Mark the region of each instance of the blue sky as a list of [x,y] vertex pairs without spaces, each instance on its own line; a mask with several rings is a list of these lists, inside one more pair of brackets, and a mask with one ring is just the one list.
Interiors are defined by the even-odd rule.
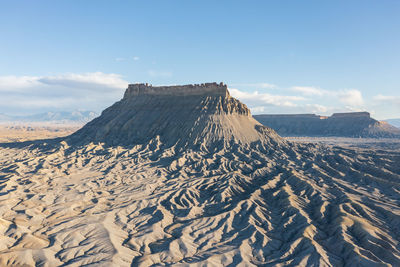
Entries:
[[0,1],[0,113],[16,114],[46,111],[83,109],[99,111],[121,98],[127,83],[144,82],[155,84],[180,84],[222,81],[228,84],[232,94],[250,106],[254,113],[310,113],[329,114],[333,112],[367,110],[379,119],[400,117],[400,1],[164,1]]

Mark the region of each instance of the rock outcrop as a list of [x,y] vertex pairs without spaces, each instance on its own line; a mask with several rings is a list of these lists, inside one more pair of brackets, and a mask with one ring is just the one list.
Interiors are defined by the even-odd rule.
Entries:
[[350,137],[383,138],[400,138],[400,130],[392,126],[385,122],[381,122],[371,118],[369,112],[354,112],[350,113],[335,113],[329,117],[312,114],[299,114],[259,115],[255,115],[254,118],[264,125],[272,128],[279,134],[283,136],[327,136]]
[[251,117],[250,111],[245,105],[230,96],[226,84],[206,83],[197,85],[169,86],[162,86],[158,87],[145,84],[131,84],[126,91],[122,100],[103,111],[101,116],[93,120],[69,138],[75,144],[94,142],[101,142],[113,145],[132,145],[144,143],[157,138],[162,144],[170,146],[177,144],[184,147],[195,146],[213,147],[233,143],[249,144],[256,141],[273,142],[283,142],[281,138],[273,131],[263,126]]
[[137,83],[139,84],[130,84],[125,92],[124,97],[125,98],[142,95],[151,95],[158,96],[162,95],[177,96],[194,96],[192,95],[201,96],[215,96],[228,97],[229,95],[226,84],[221,83],[217,84],[217,83],[190,84],[188,85],[164,86],[153,86],[149,84]]

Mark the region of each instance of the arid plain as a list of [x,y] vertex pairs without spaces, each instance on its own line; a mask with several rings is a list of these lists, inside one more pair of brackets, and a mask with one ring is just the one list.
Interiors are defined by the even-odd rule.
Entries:
[[[55,139],[28,141],[25,134],[22,138],[5,136],[0,147],[0,265],[29,266],[156,266],[164,265],[191,266],[277,266],[298,265],[331,266],[400,266],[400,152],[396,149],[385,149],[380,146],[342,146],[338,143],[322,144],[313,140],[284,139],[268,128],[258,123],[244,104],[230,96],[225,84],[208,84],[167,87],[154,87],[142,84],[129,86],[122,100],[104,111],[101,115],[73,134],[74,128],[47,133],[43,137],[60,137]],[[36,139],[46,131],[38,130]]]

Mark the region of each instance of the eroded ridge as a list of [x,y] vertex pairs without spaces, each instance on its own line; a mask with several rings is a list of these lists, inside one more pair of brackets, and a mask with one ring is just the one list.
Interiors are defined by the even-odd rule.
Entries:
[[69,142],[80,144],[95,142],[102,142],[112,145],[131,145],[144,143],[158,136],[163,144],[169,146],[177,144],[183,149],[190,147],[213,147],[220,146],[220,143],[240,142],[245,145],[257,141],[267,141],[274,138],[277,142],[284,142],[281,138],[271,130],[263,126],[252,118],[250,111],[245,104],[230,96],[224,84],[210,83],[208,84],[159,87],[154,87],[142,84],[130,86],[126,91],[124,98],[103,111],[101,116],[90,122],[70,137]]
[[400,153],[360,151],[304,145],[250,146],[235,145],[215,151],[193,151],[177,152],[174,147],[164,151],[159,140],[155,139],[145,145],[137,145],[129,148],[89,145],[79,148],[71,148],[65,143],[52,150],[4,148],[0,150],[1,177],[0,216],[0,265],[23,265],[34,266],[46,264],[50,266],[90,264],[104,266],[201,265],[210,264],[223,266],[243,264],[249,266],[309,265],[332,266],[347,266],[356,262],[362,266],[399,265],[400,215]]
[[400,152],[357,150],[291,143],[284,140],[273,131],[257,123],[251,116],[246,106],[230,96],[178,96],[171,95],[139,95],[123,99],[104,111],[102,115],[67,139],[28,143],[4,144],[0,146],[0,266],[158,266],[162,265],[199,266],[209,265],[214,266],[343,266],[358,265],[367,266],[400,266]]

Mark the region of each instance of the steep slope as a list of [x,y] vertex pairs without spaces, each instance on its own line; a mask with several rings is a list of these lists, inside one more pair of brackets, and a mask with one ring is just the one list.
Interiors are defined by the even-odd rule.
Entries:
[[73,135],[61,142],[57,140],[25,147],[20,144],[3,145],[0,150],[0,234],[0,265],[99,266],[295,266],[400,266],[400,153],[332,148],[315,145],[298,145],[284,141],[272,131],[261,126],[252,119],[246,107],[236,100],[230,98],[224,85],[207,85],[171,88],[136,85],[130,87],[121,101],[105,111],[101,116]]
[[209,83],[208,84],[176,86],[155,87],[144,84],[131,84],[126,92],[123,99],[102,112],[101,116],[95,119],[89,123],[70,138],[72,143],[97,142],[102,142],[112,145],[128,145],[145,143],[157,137],[161,143],[170,146],[176,144],[183,147],[195,146],[214,147],[231,143],[249,144],[255,141],[270,142],[273,138],[274,142],[283,142],[274,131],[264,127],[253,119],[248,108],[243,104],[230,96],[225,84]]
[[392,126],[385,122],[381,122],[371,118],[369,112],[354,112],[352,113],[336,113],[329,117],[314,115],[316,114],[309,114],[265,115],[255,115],[254,118],[264,125],[276,130],[278,134],[285,136],[327,136],[350,137],[388,138],[400,138],[400,130]]

